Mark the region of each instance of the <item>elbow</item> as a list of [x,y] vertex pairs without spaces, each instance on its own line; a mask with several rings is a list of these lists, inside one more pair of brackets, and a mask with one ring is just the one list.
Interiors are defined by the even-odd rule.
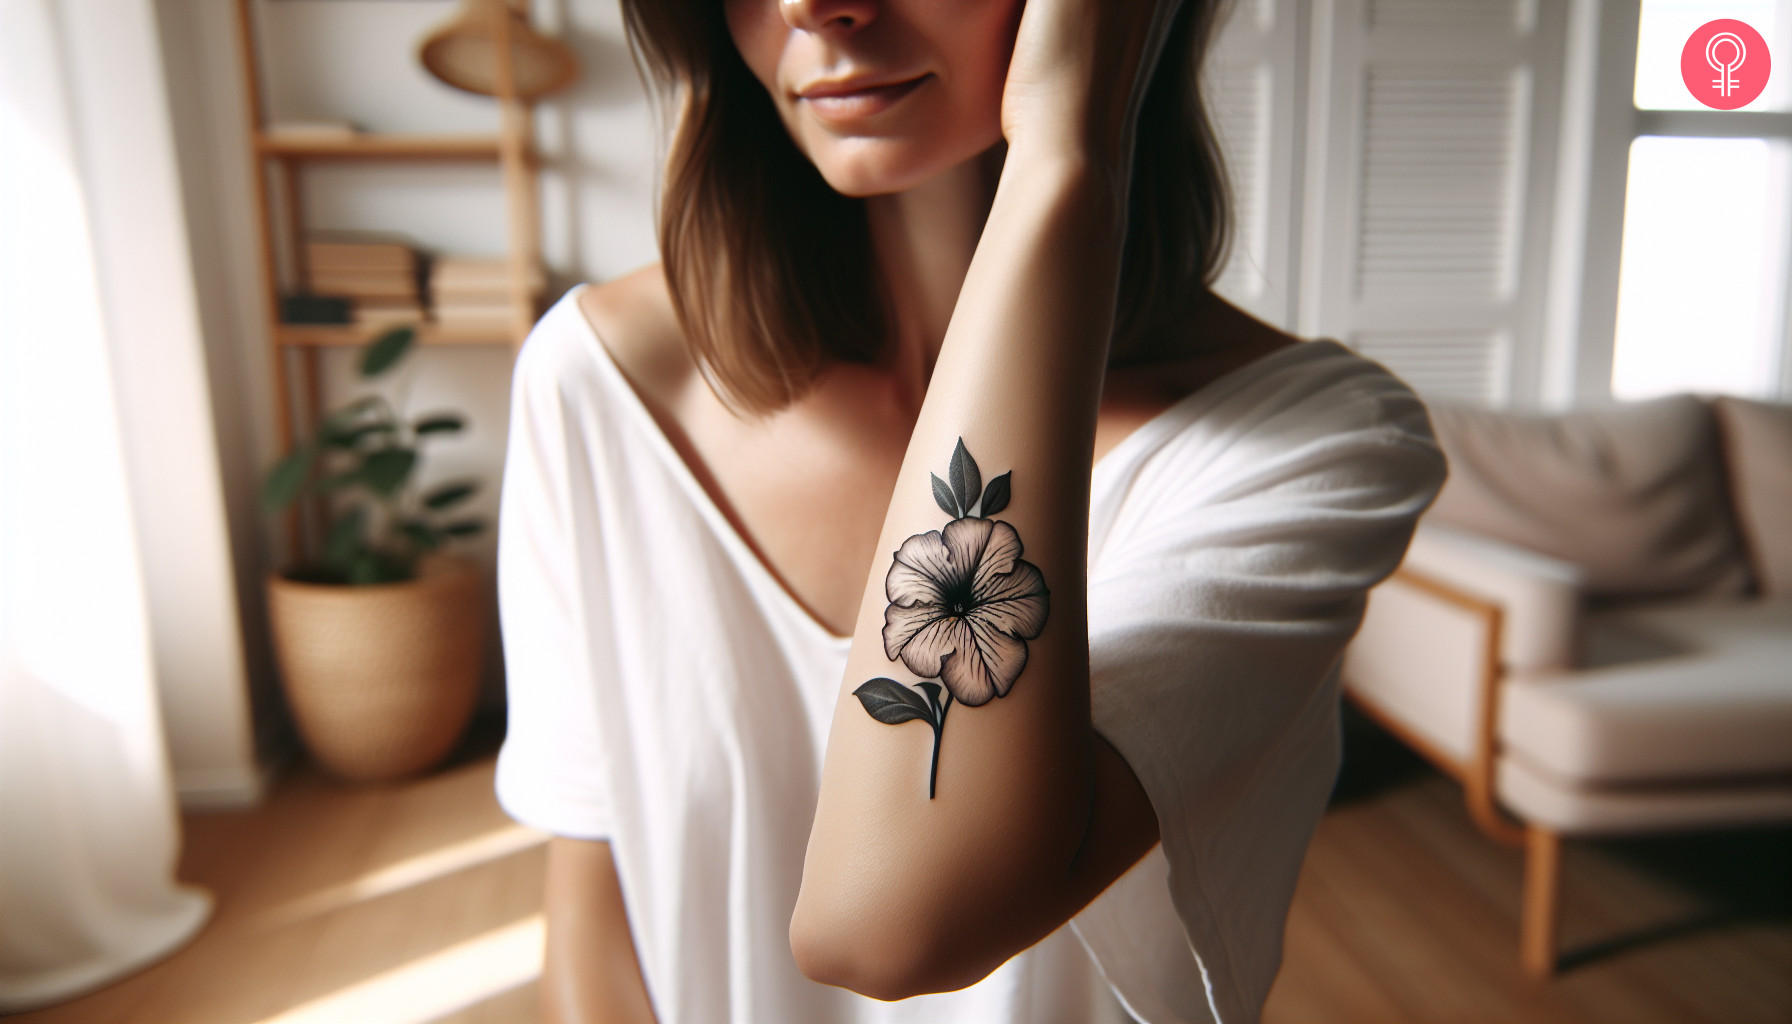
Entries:
[[938,933],[916,920],[893,921],[874,913],[854,913],[838,906],[822,912],[800,897],[788,931],[791,950],[799,970],[812,981],[846,989],[874,999],[893,1001],[924,994],[958,990],[978,981],[999,963],[981,971],[966,958],[949,953],[945,944],[934,937]]

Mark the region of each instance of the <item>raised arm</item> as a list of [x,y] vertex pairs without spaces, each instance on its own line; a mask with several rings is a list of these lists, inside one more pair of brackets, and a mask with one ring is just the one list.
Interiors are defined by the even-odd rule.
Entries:
[[1020,27],[1002,105],[1009,150],[996,197],[955,308],[903,463],[868,579],[834,719],[790,942],[799,965],[809,977],[885,999],[965,987],[1058,927],[1148,850],[1157,837],[1152,809],[1127,765],[1090,727],[1085,575],[1089,492],[1094,432],[1114,314],[1138,98],[1177,4],[1119,4],[1085,0],[1029,0]]

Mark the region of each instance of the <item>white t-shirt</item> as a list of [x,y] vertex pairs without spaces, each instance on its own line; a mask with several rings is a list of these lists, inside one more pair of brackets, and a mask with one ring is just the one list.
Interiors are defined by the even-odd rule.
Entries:
[[1386,370],[1331,341],[1288,346],[1220,378],[1147,422],[1093,466],[1088,607],[1094,726],[1129,762],[1157,810],[1163,842],[1073,920],[969,989],[887,1003],[809,981],[796,968],[787,942],[833,709],[849,649],[789,595],[741,539],[667,440],[579,308],[576,288],[545,315],[518,356],[499,524],[499,585],[511,718],[496,777],[500,802],[518,820],[562,836],[610,840],[647,989],[661,1024],[871,1024],[875,1022],[1122,1022],[1114,996],[1146,1024],[1255,1021],[1280,961],[1283,925],[1304,850],[1330,791],[1338,761],[1336,658],[1358,624],[1366,591],[1394,568],[1445,471],[1421,402]]

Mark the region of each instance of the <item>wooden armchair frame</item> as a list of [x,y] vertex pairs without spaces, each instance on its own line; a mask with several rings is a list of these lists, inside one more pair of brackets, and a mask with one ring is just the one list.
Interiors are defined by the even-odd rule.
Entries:
[[1520,915],[1520,960],[1527,974],[1543,979],[1554,974],[1558,961],[1562,843],[1561,834],[1538,825],[1514,820],[1497,802],[1497,774],[1500,745],[1498,733],[1500,698],[1506,670],[1500,655],[1505,615],[1501,605],[1425,573],[1402,567],[1391,578],[1480,618],[1486,657],[1478,680],[1477,725],[1473,752],[1467,761],[1457,758],[1410,729],[1372,698],[1346,688],[1351,700],[1365,714],[1463,786],[1467,811],[1479,830],[1496,842],[1525,849],[1523,892]]

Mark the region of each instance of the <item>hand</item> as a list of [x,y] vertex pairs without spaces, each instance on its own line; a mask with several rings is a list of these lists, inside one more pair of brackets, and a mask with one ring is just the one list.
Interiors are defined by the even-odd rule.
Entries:
[[1004,90],[1000,122],[1011,153],[1020,150],[1031,156],[1086,158],[1128,181],[1138,112],[1171,24],[1183,0],[1026,0]]

